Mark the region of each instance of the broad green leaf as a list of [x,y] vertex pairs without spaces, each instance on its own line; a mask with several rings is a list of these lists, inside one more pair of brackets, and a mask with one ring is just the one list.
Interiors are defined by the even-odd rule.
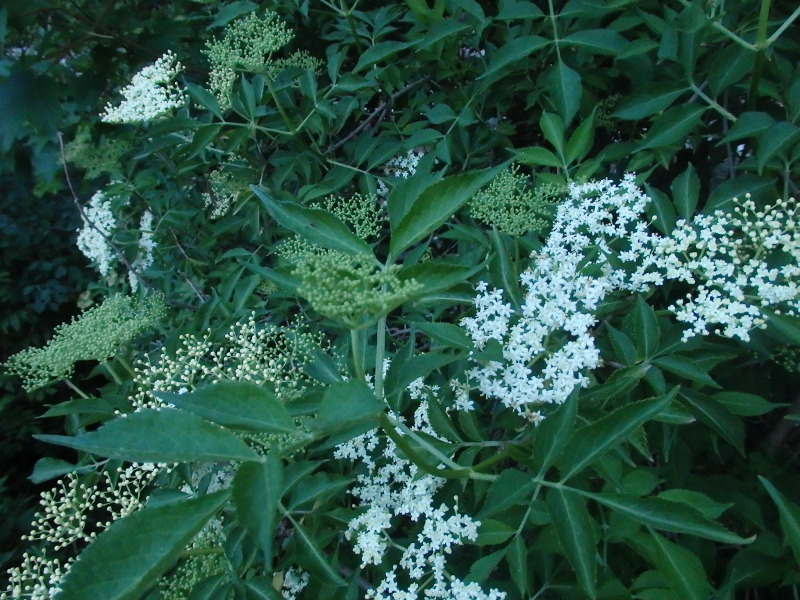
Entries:
[[196,414],[206,419],[227,427],[270,433],[294,433],[296,429],[293,419],[281,402],[277,400],[275,394],[262,386],[253,383],[240,381],[228,381],[203,386],[191,392],[181,394],[162,392],[155,392],[156,396],[163,401]]
[[414,280],[423,286],[421,290],[413,295],[412,299],[420,299],[449,289],[458,284],[466,281],[473,275],[484,268],[484,263],[473,266],[466,266],[462,264],[445,262],[441,260],[428,260],[428,261],[403,268],[398,274],[399,280]]
[[773,178],[751,174],[745,174],[722,183],[710,193],[704,212],[709,213],[719,209],[728,210],[732,208],[733,199],[742,198],[748,193],[756,197],[761,196],[774,197],[775,182]]
[[114,522],[87,547],[71,567],[61,583],[61,591],[57,596],[59,600],[85,600],[89,598],[108,600],[138,600],[177,560],[188,544],[212,516],[220,510],[230,497],[230,492],[223,490],[216,493],[180,501],[153,508],[146,507]]
[[713,399],[724,407],[734,415],[745,416],[759,416],[766,413],[781,407],[786,406],[786,404],[774,403],[769,402],[760,396],[748,393],[731,391],[724,391],[713,394]]
[[525,58],[538,49],[542,48],[550,43],[549,39],[540,36],[532,35],[530,36],[524,36],[512,39],[501,47],[492,55],[486,71],[478,77],[478,80],[501,74],[500,72],[507,66]]
[[300,284],[299,278],[293,276],[283,270],[270,268],[247,262],[242,265],[262,278],[273,283],[282,290],[293,295],[298,295],[297,289]]
[[583,160],[590,150],[594,141],[595,125],[594,127],[595,115],[595,111],[592,111],[589,118],[580,123],[579,125],[571,135],[566,146],[566,160],[567,164],[571,164],[577,161]]
[[565,448],[558,462],[562,476],[560,480],[565,481],[618,445],[624,442],[629,434],[648,421],[654,418],[671,403],[677,392],[677,388],[660,398],[641,401],[623,406],[602,419],[575,431]]
[[633,313],[633,329],[639,358],[644,359],[648,358],[657,352],[660,342],[660,330],[654,309],[647,303],[641,295],[637,295],[636,304]]
[[732,507],[734,503],[723,504],[715,501],[706,495],[697,491],[678,488],[672,488],[659,493],[657,498],[667,500],[673,502],[680,502],[689,506],[698,511],[709,519],[717,519],[728,509]]
[[353,255],[361,255],[374,256],[368,244],[353,234],[347,226],[334,215],[323,209],[307,208],[296,203],[276,200],[266,191],[257,186],[251,186],[252,191],[256,194],[273,217],[283,226],[313,243],[322,247],[341,251]]
[[316,418],[313,423],[314,429],[321,431],[329,431],[343,428],[367,421],[373,421],[385,409],[385,405],[375,398],[375,393],[363,382],[354,379],[346,382],[332,384],[325,392]]
[[529,589],[531,582],[527,563],[528,553],[523,536],[517,533],[512,539],[506,548],[506,558],[512,578],[520,594],[524,596]]
[[652,360],[652,364],[661,368],[682,378],[716,388],[720,387],[708,374],[705,370],[698,366],[696,362],[687,357],[671,354],[658,357]]
[[781,314],[771,313],[769,316],[769,325],[776,330],[780,337],[793,344],[800,344],[800,320],[796,317]]
[[264,463],[247,462],[240,466],[233,479],[232,498],[239,524],[243,526],[260,548],[265,570],[269,570],[272,564],[273,548],[278,503],[283,492],[282,463],[276,451],[270,451]]
[[188,93],[194,101],[211,112],[220,119],[224,119],[221,108],[215,96],[204,88],[198,85],[190,83],[186,83],[185,86]]
[[550,151],[545,148],[537,146],[513,149],[517,162],[530,165],[539,165],[559,168],[563,167],[563,162]]
[[248,1],[235,1],[221,7],[217,12],[213,21],[209,26],[209,28],[223,27],[235,19],[243,15],[258,9],[258,4]]
[[483,506],[477,515],[477,519],[481,520],[506,510],[517,504],[528,505],[536,483],[531,474],[512,468],[502,469],[496,480],[492,482],[487,492]]
[[470,337],[462,327],[449,323],[431,322],[433,323],[414,322],[415,327],[433,340],[450,347],[462,350],[471,350],[473,347],[473,343]]
[[[319,499],[324,501],[331,498],[351,485],[356,477],[319,472],[304,478],[298,482],[287,503],[287,508],[291,511],[301,510],[305,504],[314,502]],[[312,508],[310,504],[304,508]]]
[[291,521],[293,528],[293,536],[297,544],[296,557],[297,563],[323,582],[327,584],[343,587],[347,585],[337,572],[331,565],[309,531],[292,517],[290,513],[285,511],[283,515]]
[[469,582],[474,581],[480,583],[487,579],[504,557],[507,549],[503,548],[475,561],[472,565],[464,581]]
[[94,464],[79,466],[62,460],[49,457],[43,457],[36,461],[32,474],[27,478],[35,484],[39,484],[52,479],[74,472],[81,473],[92,471],[96,468]]
[[607,325],[608,337],[611,343],[617,358],[626,366],[633,366],[637,361],[637,357],[636,348],[632,340],[626,334],[610,325]]
[[443,104],[437,104],[437,105],[427,110],[423,111],[423,115],[433,124],[440,124],[453,121],[458,117],[450,106]]
[[724,90],[752,73],[755,60],[756,53],[738,44],[731,44],[719,52],[713,62],[708,77],[708,84],[713,96],[717,96]]
[[[245,593],[245,600],[284,600],[284,596],[279,591],[275,589],[272,576],[263,575],[242,581],[239,590],[243,589]],[[227,596],[218,599],[221,600],[227,600]],[[194,600],[192,597],[187,600]]]
[[581,29],[565,36],[558,41],[562,44],[572,46],[576,46],[589,52],[595,54],[615,56],[624,50],[629,41],[612,29]]
[[800,564],[800,506],[790,501],[776,489],[772,483],[764,477],[759,475],[758,477],[777,507],[780,517],[781,528],[784,534],[786,542],[790,545],[796,561]]
[[497,545],[502,543],[516,533],[516,529],[502,522],[490,519],[482,519],[478,531],[478,536],[474,543],[479,546],[490,545]]
[[689,221],[694,215],[698,203],[700,188],[700,181],[693,167],[690,163],[684,172],[674,179],[671,185],[672,198],[680,216]]
[[644,185],[648,195],[653,201],[647,205],[648,216],[656,217],[655,226],[662,234],[671,235],[676,223],[676,214],[673,203],[665,193],[648,185]]
[[578,395],[573,394],[537,427],[531,447],[531,460],[538,466],[540,476],[544,475],[560,455],[574,432],[577,413]]
[[689,505],[660,498],[639,498],[623,494],[587,494],[586,495],[601,504],[641,524],[665,531],[689,534],[723,543],[740,545],[752,542],[755,538],[744,538],[733,533],[717,523],[707,518],[697,510]]
[[527,19],[542,18],[544,14],[541,9],[530,1],[518,1],[520,2],[506,3],[502,10],[493,18],[496,20],[506,20]]
[[418,40],[414,42],[415,49],[420,50],[428,48],[440,41],[450,36],[472,28],[470,24],[453,19],[446,19],[436,23]]
[[712,429],[723,439],[732,445],[744,457],[744,447],[745,431],[741,420],[732,414],[721,404],[709,397],[683,388],[679,395],[681,401],[686,407],[693,414],[703,423]]
[[566,489],[552,488],[547,493],[546,501],[559,541],[583,588],[591,598],[595,598],[597,593],[596,587],[597,577],[595,556],[596,552],[596,541],[594,523],[585,505],[585,501],[580,495]]
[[643,85],[630,96],[621,101],[613,116],[625,120],[636,120],[645,118],[665,110],[679,97],[689,89],[679,84],[659,81]]
[[462,358],[464,354],[457,354],[432,351],[423,354],[419,354],[397,365],[393,362],[387,374],[385,385],[387,397],[392,398],[398,398],[413,381],[427,375],[435,370]]
[[405,250],[437,229],[467,202],[482,187],[494,178],[506,165],[502,164],[494,168],[449,177],[426,188],[413,202],[408,211],[397,226],[392,228],[389,257],[389,262],[393,262]]
[[708,600],[711,588],[700,560],[696,555],[684,547],[672,542],[655,532],[651,530],[650,535],[651,542],[648,546],[645,556],[656,566],[663,578],[682,600]]
[[551,145],[555,148],[556,152],[560,157],[564,157],[564,137],[565,131],[564,122],[561,117],[553,113],[543,112],[539,121],[539,125],[542,133]]
[[582,85],[581,76],[574,70],[559,60],[547,73],[544,80],[551,99],[564,124],[569,125],[577,112],[580,105],[582,94]]
[[522,295],[519,284],[519,275],[520,270],[515,260],[517,252],[513,238],[506,234],[501,233],[496,227],[492,227],[490,235],[494,252],[490,264],[490,283],[508,294],[514,307],[519,308],[522,303]]
[[408,48],[411,44],[407,42],[391,41],[385,41],[376,44],[369,48],[360,55],[358,62],[352,72],[357,72],[368,66],[372,65],[378,62],[383,61],[395,54]]
[[651,148],[658,148],[667,146],[682,145],[687,135],[699,125],[702,116],[708,108],[704,105],[686,104],[669,109],[655,120],[639,150]]
[[109,421],[96,430],[77,436],[44,435],[34,436],[43,441],[65,446],[100,456],[128,461],[153,463],[166,462],[264,460],[232,432],[210,423],[191,413],[176,409],[164,408],[143,410]]
[[786,122],[777,122],[758,135],[758,145],[756,153],[759,175],[762,172],[764,167],[770,159],[778,153],[787,152],[800,138],[800,128],[796,125]]
[[741,139],[753,137],[766,130],[771,126],[775,124],[775,119],[766,112],[743,112],[732,125],[726,136],[717,144],[720,145]]

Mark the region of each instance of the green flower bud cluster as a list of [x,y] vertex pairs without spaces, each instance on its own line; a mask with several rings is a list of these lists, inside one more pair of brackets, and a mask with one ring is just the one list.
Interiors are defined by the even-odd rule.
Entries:
[[329,251],[309,256],[295,266],[295,274],[302,282],[298,289],[299,293],[306,298],[314,309],[323,315],[342,322],[350,329],[358,329],[368,326],[422,289],[422,285],[413,279],[403,280],[398,276],[401,266],[395,265],[382,269],[365,257],[352,256],[338,251]]
[[88,135],[80,135],[66,145],[64,153],[66,161],[84,170],[86,178],[93,179],[105,174],[118,174],[121,170],[120,159],[130,148],[130,144],[126,141],[119,139],[112,139],[104,138],[97,144],[93,144]]
[[548,223],[546,216],[548,210],[558,198],[558,193],[564,191],[548,185],[532,187],[529,177],[519,174],[519,165],[513,165],[496,176],[488,186],[477,193],[469,202],[469,212],[476,219],[484,223],[495,226],[501,231],[513,236],[520,236],[530,231],[538,231],[546,228]]
[[226,29],[222,39],[216,39],[207,43],[205,52],[210,63],[209,88],[224,110],[230,107],[231,87],[236,78],[236,72],[241,71],[260,74],[269,79],[274,79],[279,72],[289,67],[296,67],[318,69],[321,63],[304,52],[295,53],[287,58],[272,59],[272,54],[286,45],[293,39],[293,34],[275,12],[267,10],[261,18],[253,13],[231,23]]
[[356,193],[346,198],[334,195],[328,196],[311,204],[317,207],[323,208],[337,217],[351,228],[355,235],[364,240],[377,238],[381,232],[384,219],[377,195]]
[[45,386],[54,381],[64,379],[72,374],[75,362],[82,360],[103,361],[113,356],[119,347],[128,344],[144,330],[154,327],[167,311],[162,298],[159,294],[137,299],[122,295],[117,295],[109,298],[100,305],[85,311],[71,321],[56,327],[54,336],[44,347],[26,349],[10,357],[4,365],[10,372],[23,378],[24,388],[29,392]]

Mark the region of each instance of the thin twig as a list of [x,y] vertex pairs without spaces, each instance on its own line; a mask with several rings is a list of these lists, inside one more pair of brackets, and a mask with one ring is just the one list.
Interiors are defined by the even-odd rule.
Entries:
[[375,125],[379,124],[388,112],[388,109],[395,100],[405,93],[429,79],[430,77],[426,76],[416,81],[408,84],[394,93],[371,112],[369,116],[363,121],[349,134],[341,140],[329,146],[324,152],[325,155],[329,154],[343,145],[355,137],[365,129],[370,126],[371,122],[378,117],[381,117]]
[[138,271],[137,272],[116,244],[91,220],[87,216],[85,211],[79,200],[71,180],[68,170],[63,139],[63,134],[59,131],[58,136],[61,155],[66,181],[74,202],[84,222],[97,232],[103,240],[115,253],[120,261],[124,264],[128,271],[134,275],[143,287],[150,291],[154,290]]

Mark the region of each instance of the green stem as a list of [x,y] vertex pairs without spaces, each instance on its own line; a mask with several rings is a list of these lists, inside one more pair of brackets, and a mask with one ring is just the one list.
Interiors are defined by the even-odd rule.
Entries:
[[265,82],[268,90],[288,130],[290,135],[296,135],[297,131],[292,124],[288,114],[285,111],[270,81],[265,78]]
[[711,107],[731,122],[735,122],[738,118],[718,103],[703,92],[701,88],[697,86],[694,82],[690,82],[690,87],[695,94],[701,98]]
[[117,385],[121,385],[123,382],[111,365],[108,361],[104,361],[103,365],[111,376]]
[[359,53],[363,53],[364,49],[358,36],[354,20],[352,14],[352,9],[347,9],[344,0],[340,0],[340,6],[341,14],[345,15],[354,42]]
[[772,45],[777,39],[800,15],[800,6],[790,16],[767,40],[767,46]]
[[127,360],[123,357],[117,354],[115,357],[116,359],[122,366],[131,376],[135,376],[136,373],[134,369]]
[[756,43],[755,45],[757,52],[749,89],[747,103],[747,110],[751,111],[755,109],[755,103],[758,96],[758,88],[765,59],[765,51],[768,45],[767,38],[767,29],[771,0],[761,0]]
[[68,379],[64,379],[63,381],[67,384],[67,386],[77,393],[80,397],[84,399],[88,399],[90,397],[87,395]]
[[356,377],[360,380],[365,380],[365,374],[363,362],[363,330],[351,329],[351,346],[353,357],[354,368],[356,373]]
[[386,314],[378,320],[377,327],[376,353],[375,362],[375,395],[377,399],[382,400],[384,395],[384,385],[383,366],[385,351],[386,325]]

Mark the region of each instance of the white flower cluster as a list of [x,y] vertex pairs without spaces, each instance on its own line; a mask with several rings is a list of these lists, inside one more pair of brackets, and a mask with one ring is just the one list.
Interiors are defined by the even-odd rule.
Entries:
[[650,250],[637,259],[637,269],[631,278],[631,289],[643,290],[650,285],[660,286],[665,280],[678,280],[694,287],[670,308],[678,320],[691,326],[684,333],[683,340],[712,331],[719,335],[749,340],[749,331],[766,325],[765,308],[794,315],[800,311],[800,288],[797,281],[800,271],[800,231],[796,223],[797,207],[794,201],[780,201],[759,211],[749,196],[731,215],[718,210],[712,215],[698,215],[690,222],[681,219],[669,237],[653,237]]
[[[386,175],[405,179],[411,176],[415,173],[420,160],[426,154],[423,150],[414,148],[408,151],[405,155],[395,157],[388,161],[382,168]],[[378,179],[376,192],[379,197],[385,199],[389,193],[389,188],[383,180]]]
[[800,272],[800,232],[796,229],[794,202],[781,202],[760,212],[749,199],[733,214],[697,215],[690,223],[682,219],[668,237],[651,232],[644,211],[650,199],[638,189],[631,174],[618,184],[603,180],[569,187],[569,196],[559,207],[553,228],[542,250],[532,256],[536,265],[519,277],[527,294],[519,312],[502,300],[502,292],[479,283],[475,316],[460,321],[480,351],[493,339],[502,347],[502,360],[477,361],[467,374],[469,380],[476,381],[483,396],[495,398],[535,423],[544,417],[535,407],[563,403],[574,390],[589,384],[586,372],[600,365],[600,356],[592,334],[598,306],[610,293],[620,290],[644,292],[671,279],[694,285],[687,298],[670,307],[679,320],[692,326],[684,333],[684,341],[697,334],[709,334],[707,327],[717,323],[716,334],[748,340],[750,329],[765,325],[764,308],[796,314],[800,309],[800,292],[796,280]]
[[180,107],[186,102],[185,94],[176,83],[171,83],[183,68],[172,52],[167,52],[153,64],[146,67],[133,76],[131,83],[121,91],[124,99],[117,108],[108,103],[101,115],[101,121],[109,123],[126,123],[147,122],[163,116]]
[[[450,600],[502,600],[506,595],[495,590],[486,595],[477,584],[466,584],[446,572],[446,558],[453,546],[460,545],[466,540],[476,540],[479,523],[468,515],[460,514],[457,505],[452,509],[445,504],[435,507],[434,495],[445,480],[423,473],[411,462],[399,456],[395,444],[375,429],[338,446],[333,457],[358,461],[367,466],[367,473],[358,476],[358,486],[350,492],[367,510],[350,521],[345,535],[347,539],[355,538],[354,551],[361,555],[362,565],[381,564],[390,546],[401,547],[389,537],[393,517],[404,517],[414,522],[423,521],[421,530],[403,550],[398,564],[393,565],[381,583],[365,595],[368,600],[416,600],[421,592],[424,598]],[[421,401],[415,413],[413,429],[438,438],[429,421],[427,401]],[[402,590],[396,579],[400,568],[412,582]],[[417,382],[414,389],[422,393]]]
[[284,574],[281,589],[281,595],[286,600],[296,600],[297,596],[309,583],[310,577],[309,573],[301,570],[296,570],[292,567],[287,570]]
[[107,240],[116,228],[117,222],[111,208],[111,199],[102,191],[98,191],[92,197],[83,212],[85,221],[82,229],[78,230],[77,245],[80,251],[90,260],[96,263],[99,273],[104,276],[108,276],[112,262],[117,259]]
[[131,265],[134,270],[128,273],[129,281],[132,291],[136,292],[138,285],[138,279],[135,273],[140,272],[152,265],[154,261],[154,252],[156,245],[154,238],[153,225],[153,214],[149,211],[145,211],[141,218],[139,227],[140,233],[140,238],[138,243],[139,249],[139,254]]

